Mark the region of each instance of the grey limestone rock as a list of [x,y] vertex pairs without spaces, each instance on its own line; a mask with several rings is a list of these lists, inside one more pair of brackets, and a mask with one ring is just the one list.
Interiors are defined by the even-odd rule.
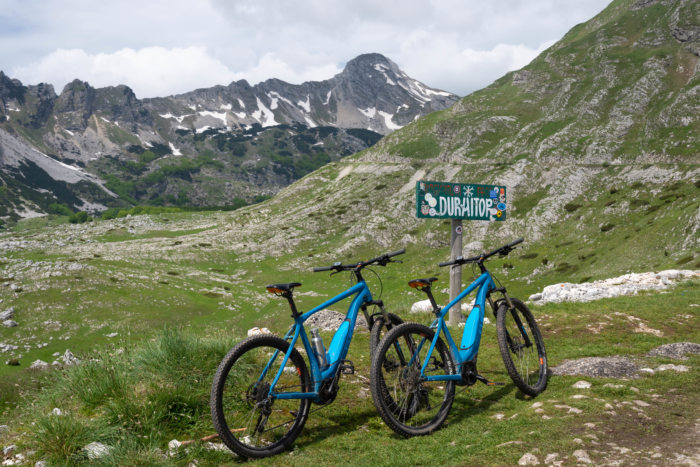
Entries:
[[568,360],[558,366],[550,368],[554,375],[577,375],[593,377],[624,378],[634,377],[637,373],[639,368],[635,362],[629,358],[617,356],[609,357],[589,357],[573,360]]
[[0,321],[3,321],[11,319],[14,317],[14,311],[15,313],[14,307],[11,307],[2,312],[0,312]]
[[700,354],[700,344],[689,342],[680,342],[678,343],[664,344],[652,350],[647,354],[650,356],[663,357],[682,360],[687,360],[686,354]]

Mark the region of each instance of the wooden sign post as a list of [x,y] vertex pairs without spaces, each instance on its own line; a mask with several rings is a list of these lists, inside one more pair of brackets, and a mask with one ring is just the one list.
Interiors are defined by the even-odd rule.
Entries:
[[[462,219],[451,219],[451,259],[454,259],[462,255]],[[450,267],[450,302],[458,296],[461,291],[462,275],[461,267]],[[461,321],[461,304],[458,303],[457,306],[452,307],[449,312],[448,324],[455,325]]]
[[[416,214],[418,218],[451,219],[451,261],[462,255],[462,220],[504,221],[506,217],[506,186],[501,186],[422,181],[416,183]],[[450,301],[454,300],[462,290],[460,266],[452,266],[450,270]],[[455,325],[461,321],[460,305],[458,302],[449,312],[448,324]]]

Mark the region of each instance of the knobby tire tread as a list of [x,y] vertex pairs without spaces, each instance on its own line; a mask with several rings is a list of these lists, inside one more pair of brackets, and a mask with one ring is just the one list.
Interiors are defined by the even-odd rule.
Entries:
[[382,338],[393,328],[403,323],[403,320],[398,316],[392,313],[388,313],[390,324],[390,328],[385,323],[384,316],[380,314],[376,316],[372,325],[370,337],[370,355],[373,355]]
[[[289,342],[272,335],[258,335],[246,339],[234,346],[222,360],[215,375],[212,386],[210,400],[210,408],[214,426],[221,439],[227,447],[240,456],[247,458],[262,458],[278,454],[289,448],[302,430],[309,413],[309,407],[311,403],[309,399],[300,399],[301,404],[292,428],[279,440],[273,444],[264,448],[255,448],[247,446],[239,441],[232,435],[224,414],[222,397],[227,377],[233,366],[247,351],[266,346],[277,349],[284,353],[289,349]],[[295,348],[290,355],[290,360],[300,370],[299,375],[302,391],[311,391],[311,384],[305,360]]]
[[513,357],[506,336],[506,319],[510,313],[507,303],[503,301],[498,308],[497,313],[497,336],[501,355],[507,371],[513,382],[523,393],[532,396],[536,396],[545,390],[548,382],[548,373],[546,352],[543,339],[536,323],[534,317],[528,307],[521,301],[511,297],[511,301],[522,318],[524,318],[531,332],[534,346],[537,350],[538,358],[543,360],[543,364],[539,365],[538,381],[533,385],[528,384],[523,378],[513,361]]
[[[454,398],[454,382],[443,382],[447,394],[437,415],[429,423],[419,427],[412,427],[404,424],[396,419],[396,409],[389,406],[387,402],[388,390],[382,375],[382,367],[385,354],[397,339],[409,332],[421,333],[427,336],[428,341],[433,339],[434,331],[428,327],[417,323],[408,322],[395,327],[382,339],[373,355],[370,373],[370,386],[374,404],[385,423],[394,431],[404,437],[422,436],[430,434],[439,428],[444,422],[451,408]],[[454,374],[454,364],[451,356],[441,337],[437,342],[436,349],[447,366],[445,374]]]

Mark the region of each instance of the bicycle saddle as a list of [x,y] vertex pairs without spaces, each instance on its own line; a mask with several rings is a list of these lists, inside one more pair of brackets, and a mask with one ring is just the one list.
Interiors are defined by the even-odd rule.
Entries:
[[423,287],[428,286],[433,282],[437,280],[436,276],[429,278],[422,278],[416,279],[409,281],[408,285],[413,288]]
[[302,284],[297,282],[288,283],[272,284],[266,286],[267,291],[270,293],[281,293],[293,290],[293,288],[301,286]]

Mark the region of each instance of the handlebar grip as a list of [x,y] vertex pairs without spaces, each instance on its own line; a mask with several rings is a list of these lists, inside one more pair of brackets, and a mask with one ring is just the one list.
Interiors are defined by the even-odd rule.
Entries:
[[331,266],[327,267],[315,267],[313,268],[313,272],[320,272],[333,270],[333,267]]
[[451,265],[455,264],[455,261],[448,261],[446,262],[442,262],[437,265],[440,267],[442,267]]
[[388,252],[385,256],[390,258],[391,257],[397,256],[405,253],[406,251],[406,249],[404,248],[400,250],[399,250],[389,253]]

